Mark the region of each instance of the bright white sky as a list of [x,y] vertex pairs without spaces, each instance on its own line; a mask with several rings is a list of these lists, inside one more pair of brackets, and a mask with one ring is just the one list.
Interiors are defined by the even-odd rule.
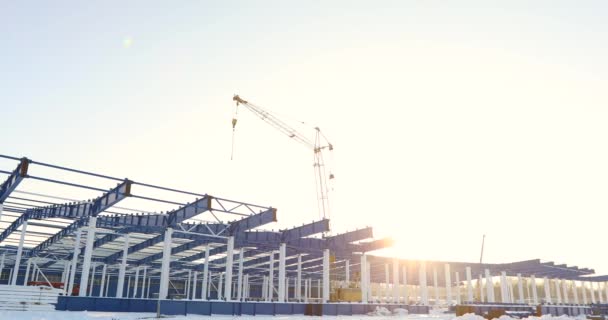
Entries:
[[299,3],[279,1],[183,1],[123,1],[23,3],[0,2],[0,152],[229,198],[278,207],[280,223],[275,227],[288,227],[317,219],[311,152],[283,136],[244,110],[240,110],[235,160],[230,161],[232,98],[234,93],[278,113],[319,125],[335,145],[335,191],[332,195],[332,226],[336,233],[371,224],[377,237],[392,236],[398,242],[392,253],[404,258],[478,261],[482,234],[487,234],[485,262],[506,262],[536,258],[594,268],[600,273],[608,273],[608,262],[601,253],[606,239],[608,179],[607,125],[608,31],[606,2],[578,1],[470,1],[449,3],[434,1],[308,1]]

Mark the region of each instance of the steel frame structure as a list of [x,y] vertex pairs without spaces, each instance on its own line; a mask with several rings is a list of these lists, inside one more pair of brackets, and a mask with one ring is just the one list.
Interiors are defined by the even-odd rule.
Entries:
[[[66,284],[66,293],[79,286],[81,296],[146,297],[167,298],[178,293],[188,298],[236,300],[251,298],[283,302],[290,298],[301,302],[313,297],[325,303],[329,298],[330,281],[348,281],[359,278],[363,302],[367,302],[373,284],[411,284],[426,289],[428,283],[446,283],[446,288],[470,278],[480,279],[486,276],[525,277],[590,282],[608,282],[608,276],[592,276],[595,270],[533,260],[502,264],[489,264],[429,261],[413,261],[369,255],[372,251],[392,246],[392,239],[373,239],[373,229],[368,227],[329,236],[329,219],[324,219],[284,230],[274,231],[262,229],[279,219],[276,208],[221,198],[206,194],[170,188],[12,156],[0,155],[0,275],[9,276],[5,283],[21,285],[41,274]],[[421,290],[422,303],[428,300],[428,291]],[[37,273],[30,276],[30,264]],[[32,175],[38,168],[43,174]],[[2,164],[10,166],[3,171]]]

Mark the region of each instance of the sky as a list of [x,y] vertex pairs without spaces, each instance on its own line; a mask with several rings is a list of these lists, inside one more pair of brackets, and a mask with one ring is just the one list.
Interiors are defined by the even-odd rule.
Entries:
[[608,4],[603,1],[333,1],[274,1],[106,1],[0,2],[0,153],[124,177],[278,208],[278,229],[317,220],[311,151],[286,137],[244,109],[239,110],[234,159],[230,161],[234,94],[286,117],[319,126],[334,145],[332,169],[336,177],[330,197],[332,229],[334,233],[372,225],[376,239],[390,235],[397,243],[388,253],[404,258],[478,262],[482,236],[486,235],[484,262],[509,262],[536,258],[596,269],[599,274],[608,274],[608,261],[600,254],[606,240],[608,179],[608,152],[604,142],[608,135],[608,61]]

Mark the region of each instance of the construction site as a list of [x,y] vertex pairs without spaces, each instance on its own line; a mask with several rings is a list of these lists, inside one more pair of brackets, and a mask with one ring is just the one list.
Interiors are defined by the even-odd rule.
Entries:
[[[281,230],[270,230],[269,226],[281,219],[281,211],[271,206],[253,204],[196,191],[190,191],[115,177],[106,173],[88,171],[11,155],[0,155],[5,165],[0,171],[5,177],[0,187],[0,310],[52,311],[143,312],[165,315],[347,315],[367,314],[381,307],[389,311],[402,310],[410,314],[424,314],[441,309],[461,315],[473,313],[491,318],[503,315],[605,315],[608,308],[608,276],[597,276],[592,269],[545,261],[539,259],[498,264],[483,263],[482,257],[478,263],[404,260],[400,257],[375,256],[373,252],[393,245],[391,238],[375,239],[371,226],[344,233],[330,233],[328,181],[335,178],[323,156],[334,148],[318,127],[313,128],[315,139],[311,140],[269,111],[234,95],[233,100],[237,109],[232,120],[233,135],[237,126],[238,107],[242,106],[289,138],[313,151],[319,216],[323,219]],[[76,198],[76,190],[87,198]]]

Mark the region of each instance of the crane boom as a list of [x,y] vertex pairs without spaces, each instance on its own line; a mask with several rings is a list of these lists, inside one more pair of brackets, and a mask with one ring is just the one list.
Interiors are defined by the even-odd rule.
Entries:
[[[302,144],[308,148],[313,150],[314,156],[314,165],[316,189],[319,214],[324,218],[329,217],[328,180],[334,179],[334,175],[330,172],[328,176],[325,169],[325,163],[323,155],[324,150],[333,151],[333,146],[322,133],[318,127],[314,127],[315,133],[315,139],[311,141],[308,137],[292,127],[268,110],[251,103],[237,95],[234,95],[232,100],[236,102],[236,106],[242,105],[265,122],[269,124],[282,133],[292,139]],[[233,132],[237,122],[236,116],[232,119]]]

